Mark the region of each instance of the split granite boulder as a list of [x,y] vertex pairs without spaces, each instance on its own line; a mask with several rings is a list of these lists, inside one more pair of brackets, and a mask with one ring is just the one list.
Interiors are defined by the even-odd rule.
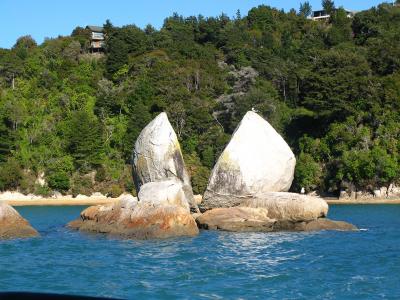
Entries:
[[[197,205],[193,198],[193,193],[188,173],[185,166],[179,142],[165,112],[160,114],[143,129],[136,141],[133,151],[132,164],[133,162],[133,173],[136,189],[139,193],[143,185],[150,182],[157,182],[174,180],[182,183],[182,190],[185,194],[185,197],[191,208],[198,210]],[[142,192],[142,197],[145,195]]]
[[355,227],[348,223],[332,221],[324,218],[328,215],[328,204],[321,198],[287,192],[292,184],[296,162],[293,152],[284,140],[269,123],[256,113],[250,110],[244,117],[234,133],[229,143],[220,156],[212,172],[203,200],[199,206],[203,214],[195,219],[201,228],[226,230],[231,231],[292,231],[327,230],[353,230]]
[[79,219],[71,222],[67,225],[71,228],[85,232],[102,233],[118,236],[125,238],[142,239],[151,239],[166,238],[184,236],[194,236],[198,234],[198,228],[194,219],[190,214],[188,210],[180,206],[172,205],[166,205],[156,206],[145,203],[133,201],[130,205],[127,200],[106,205],[92,206],[82,211]]
[[235,131],[229,143],[220,156],[212,172],[201,206],[203,210],[218,207],[230,207],[238,205],[244,198],[250,197],[268,192],[281,192],[288,191],[292,183],[293,179],[296,160],[294,155],[290,148],[284,140],[269,123],[255,112],[249,111],[245,115]]
[[39,235],[37,231],[30,225],[28,221],[21,216],[14,208],[9,205],[5,203],[0,203],[0,239],[24,238],[35,237]]

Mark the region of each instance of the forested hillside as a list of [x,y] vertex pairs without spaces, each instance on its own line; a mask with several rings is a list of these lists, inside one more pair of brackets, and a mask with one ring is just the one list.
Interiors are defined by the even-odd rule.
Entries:
[[[286,12],[265,6],[251,9],[246,16],[196,17],[172,16],[166,19],[161,29],[157,30],[150,25],[143,29],[130,25],[119,28],[107,21],[104,25],[106,44],[105,55],[89,54],[89,31],[83,28],[75,28],[70,36],[49,39],[39,46],[30,36],[20,37],[12,49],[0,49],[0,190],[15,189],[47,195],[53,190],[75,194],[99,191],[115,197],[125,190],[134,192],[129,166],[134,142],[143,127],[161,111],[166,111],[180,140],[186,163],[191,175],[195,193],[203,193],[211,169],[242,116],[253,108],[266,118],[286,139],[296,154],[298,161],[293,189],[337,193],[341,187],[351,185],[363,190],[370,190],[398,181],[400,176],[400,9],[386,3],[348,18],[342,9],[333,12],[329,22],[307,20],[309,8],[302,5],[302,10]],[[48,185],[42,186],[35,181],[43,173]]]

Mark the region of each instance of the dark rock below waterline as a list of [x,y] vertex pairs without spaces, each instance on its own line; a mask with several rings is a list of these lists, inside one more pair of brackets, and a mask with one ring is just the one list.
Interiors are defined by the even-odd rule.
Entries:
[[118,203],[113,204],[88,207],[82,212],[80,219],[70,222],[67,227],[85,232],[104,233],[120,236],[125,238],[140,239],[147,239],[166,238],[182,236],[194,236],[199,233],[195,220],[186,209],[178,206],[160,206],[156,207],[151,205],[138,203],[129,208],[123,207]]
[[21,216],[14,208],[9,205],[4,203],[0,203],[0,240],[3,239],[24,238],[35,237],[40,234],[30,225],[28,221]]
[[319,218],[314,220],[304,221],[276,220],[268,217],[268,210],[261,208],[237,207],[233,207],[231,208],[218,208],[207,211],[203,214],[196,217],[196,221],[200,229],[219,230],[237,232],[265,232],[288,231],[311,231],[328,230],[351,231],[358,230],[354,225],[345,222],[332,220],[324,218]]

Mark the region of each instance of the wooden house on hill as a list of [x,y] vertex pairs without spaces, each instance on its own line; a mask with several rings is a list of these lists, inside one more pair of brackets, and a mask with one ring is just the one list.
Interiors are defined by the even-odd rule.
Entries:
[[104,40],[105,40],[103,27],[88,25],[90,26],[85,27],[91,31],[90,38],[90,48],[92,53],[101,52],[105,51],[104,50],[105,44]]

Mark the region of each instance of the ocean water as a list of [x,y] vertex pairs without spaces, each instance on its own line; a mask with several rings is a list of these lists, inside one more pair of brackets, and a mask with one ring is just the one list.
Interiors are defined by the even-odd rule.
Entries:
[[198,237],[163,240],[141,241],[120,240],[99,235],[84,234],[66,229],[64,225],[78,216],[83,207],[21,207],[17,210],[40,231],[42,237],[24,240],[0,241],[0,291],[28,291],[139,299],[400,299],[400,206],[380,205],[360,206],[331,206],[330,217],[355,223],[362,230],[357,232],[279,233],[234,233],[202,231]]

